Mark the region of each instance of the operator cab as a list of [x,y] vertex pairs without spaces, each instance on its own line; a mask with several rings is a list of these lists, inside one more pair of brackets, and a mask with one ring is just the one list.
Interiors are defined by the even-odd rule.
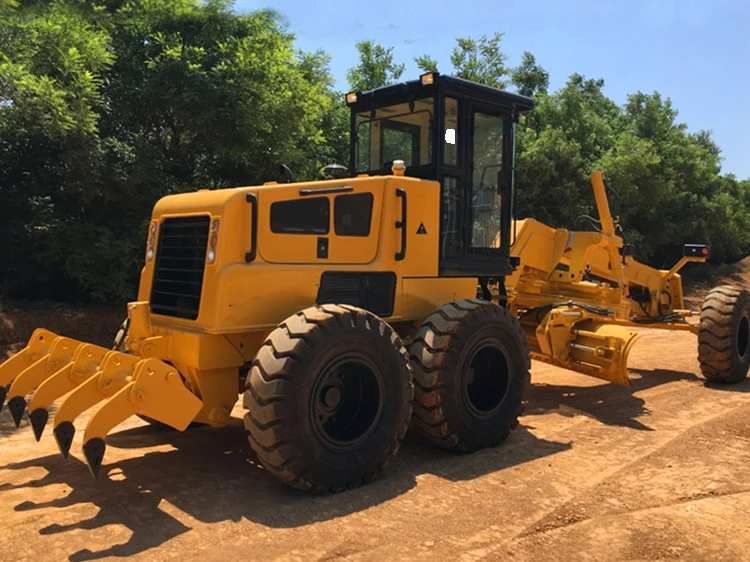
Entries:
[[442,187],[440,207],[440,277],[460,277],[501,278],[513,272],[510,251],[514,172],[514,144],[515,126],[521,113],[534,107],[533,99],[462,79],[433,72],[422,75],[419,80],[409,81],[364,92],[351,92],[345,97],[351,113],[350,171],[352,175],[363,174],[379,175],[390,174],[393,160],[404,160],[407,176],[438,181]]

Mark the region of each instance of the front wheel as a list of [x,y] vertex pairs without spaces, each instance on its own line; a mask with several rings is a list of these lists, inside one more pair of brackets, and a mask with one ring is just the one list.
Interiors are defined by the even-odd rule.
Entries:
[[250,443],[264,467],[272,474],[292,487],[316,492],[337,491],[358,486],[377,477],[396,454],[408,427],[413,395],[412,375],[408,355],[399,337],[386,322],[367,311],[347,305],[323,305],[305,309],[282,322],[269,336],[259,351],[250,369],[243,400],[247,412],[244,417]]
[[410,349],[415,375],[414,425],[423,435],[442,448],[465,453],[500,444],[518,424],[518,418],[522,411],[522,402],[530,380],[530,357],[524,332],[518,320],[504,308],[491,302],[477,299],[469,299],[451,302],[441,307],[425,319]]
[[709,381],[723,383],[738,383],[746,378],[750,364],[750,291],[744,288],[728,285],[713,288],[706,297],[701,310],[698,339],[699,343],[699,360],[703,376]]

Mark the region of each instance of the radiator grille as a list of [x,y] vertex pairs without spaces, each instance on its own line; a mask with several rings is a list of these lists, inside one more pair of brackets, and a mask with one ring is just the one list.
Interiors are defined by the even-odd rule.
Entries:
[[210,218],[206,217],[185,217],[165,219],[160,227],[150,302],[152,313],[195,320],[199,312],[208,239]]

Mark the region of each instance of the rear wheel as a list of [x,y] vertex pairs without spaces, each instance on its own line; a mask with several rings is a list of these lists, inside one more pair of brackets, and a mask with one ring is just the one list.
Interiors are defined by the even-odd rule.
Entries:
[[518,424],[518,417],[522,411],[522,401],[529,383],[530,358],[526,340],[520,323],[504,308],[488,301],[469,299],[446,304],[426,318],[410,349],[415,379],[415,395],[413,421],[415,427],[437,445],[446,449],[469,452],[501,443]]
[[244,417],[250,443],[267,470],[290,486],[304,490],[334,492],[358,486],[377,477],[395,455],[406,432],[410,416],[413,387],[409,358],[400,338],[387,323],[365,310],[345,305],[323,305],[306,309],[286,319],[269,336],[255,358],[247,378],[243,404],[248,411]]
[[744,288],[728,285],[713,288],[706,297],[701,310],[698,339],[699,343],[699,360],[703,376],[711,382],[737,383],[746,378],[750,364],[750,291]]

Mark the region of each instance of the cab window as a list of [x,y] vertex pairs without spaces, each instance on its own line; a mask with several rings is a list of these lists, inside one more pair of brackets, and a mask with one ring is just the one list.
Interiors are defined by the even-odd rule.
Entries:
[[504,121],[502,117],[475,112],[474,118],[471,196],[468,200],[471,219],[471,247],[479,249],[498,248],[500,244],[500,226],[501,220],[500,197],[497,183],[498,173],[502,167],[502,161]]
[[327,234],[329,230],[330,217],[329,206],[329,200],[326,196],[306,199],[298,199],[271,203],[270,214],[271,232],[276,233],[303,234]]
[[336,236],[369,236],[370,232],[371,220],[373,204],[373,193],[365,192],[353,194],[336,196],[334,200],[334,228]]
[[413,101],[413,110],[408,103],[402,103],[377,109],[372,112],[362,112],[356,115],[356,166],[358,172],[378,171],[389,167],[393,160],[402,159],[406,166],[418,166],[431,164],[433,160],[433,153],[431,129],[434,110],[434,101],[431,97]]

